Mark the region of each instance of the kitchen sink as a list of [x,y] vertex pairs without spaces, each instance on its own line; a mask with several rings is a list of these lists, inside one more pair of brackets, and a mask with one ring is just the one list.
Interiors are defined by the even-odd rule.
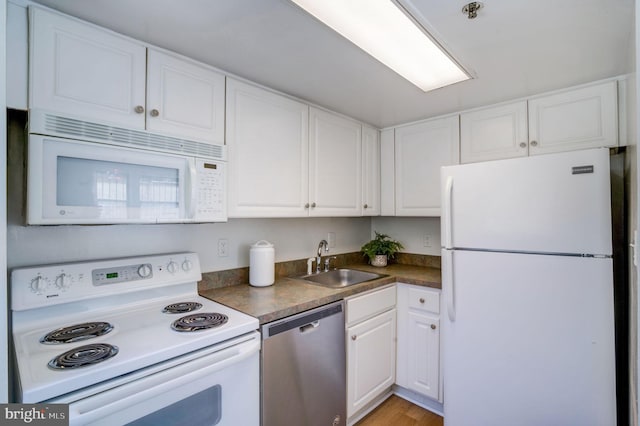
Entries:
[[380,278],[387,277],[387,275],[342,268],[313,274],[306,275],[296,278],[307,281],[312,284],[335,288],[345,287],[373,280]]

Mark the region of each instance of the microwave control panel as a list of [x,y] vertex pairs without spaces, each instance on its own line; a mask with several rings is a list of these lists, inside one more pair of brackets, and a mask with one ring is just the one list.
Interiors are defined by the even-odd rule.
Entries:
[[227,221],[226,196],[226,165],[224,162],[196,159],[196,187],[195,212],[194,221]]

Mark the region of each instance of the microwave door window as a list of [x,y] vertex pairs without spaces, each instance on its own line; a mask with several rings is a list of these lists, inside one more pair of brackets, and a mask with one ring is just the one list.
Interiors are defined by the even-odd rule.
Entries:
[[132,219],[151,222],[158,218],[178,218],[180,214],[180,198],[179,170],[174,168],[161,167],[60,156],[57,160],[57,187],[56,202],[59,208],[74,209],[82,209],[85,216],[110,220]]

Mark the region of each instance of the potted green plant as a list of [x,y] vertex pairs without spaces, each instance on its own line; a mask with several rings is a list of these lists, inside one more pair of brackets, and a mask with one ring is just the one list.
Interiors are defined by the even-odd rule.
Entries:
[[375,238],[365,244],[361,247],[361,251],[370,259],[370,264],[373,266],[383,267],[387,265],[388,259],[394,258],[396,252],[397,252],[404,248],[400,242],[393,240],[387,235],[375,231]]

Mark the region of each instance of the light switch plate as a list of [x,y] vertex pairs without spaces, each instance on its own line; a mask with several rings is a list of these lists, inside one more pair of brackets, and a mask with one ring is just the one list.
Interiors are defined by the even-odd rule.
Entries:
[[328,241],[329,248],[334,248],[336,244],[336,233],[334,232],[329,232],[327,238],[327,243]]

